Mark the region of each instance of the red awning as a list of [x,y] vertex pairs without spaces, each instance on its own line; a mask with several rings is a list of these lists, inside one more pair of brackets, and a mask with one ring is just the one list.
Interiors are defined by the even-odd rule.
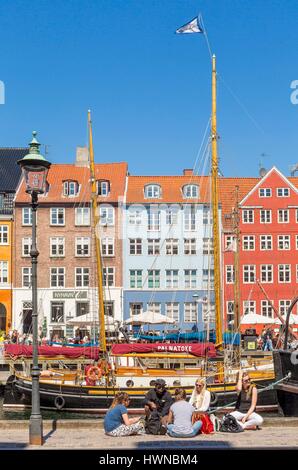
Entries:
[[209,342],[207,343],[145,343],[123,344],[114,344],[112,347],[112,354],[117,355],[133,353],[150,353],[154,352],[159,353],[172,353],[189,354],[198,357],[204,357],[208,354],[208,357],[216,357],[216,352],[214,344]]
[[[41,356],[51,357],[62,356],[75,359],[81,357],[90,358],[98,361],[100,349],[96,347],[76,347],[56,346],[58,347],[50,346],[38,346],[38,355]],[[32,351],[33,347],[27,345],[9,344],[5,344],[4,347],[5,352],[5,356],[10,356],[14,358],[21,357],[32,357]]]

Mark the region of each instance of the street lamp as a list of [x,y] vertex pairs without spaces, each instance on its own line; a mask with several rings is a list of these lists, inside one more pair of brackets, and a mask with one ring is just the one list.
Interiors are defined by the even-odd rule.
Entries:
[[46,189],[46,179],[51,163],[46,160],[40,153],[39,149],[40,145],[36,138],[36,132],[34,131],[32,140],[29,145],[29,153],[17,162],[20,166],[22,170],[26,186],[26,192],[31,195],[32,225],[32,243],[30,252],[32,267],[32,317],[33,339],[33,364],[31,373],[32,379],[32,403],[29,427],[29,443],[35,445],[43,445],[43,432],[42,417],[40,411],[39,379],[40,373],[38,362],[38,321],[37,298],[37,259],[39,254],[36,243],[36,213],[38,205],[38,194],[44,193]]

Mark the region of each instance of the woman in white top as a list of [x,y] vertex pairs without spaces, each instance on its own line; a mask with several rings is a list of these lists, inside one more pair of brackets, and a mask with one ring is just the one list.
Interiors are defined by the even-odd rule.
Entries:
[[194,390],[193,390],[189,403],[197,410],[195,411],[205,412],[207,411],[210,405],[211,394],[210,393],[206,388],[206,382],[205,378],[198,378],[196,381]]

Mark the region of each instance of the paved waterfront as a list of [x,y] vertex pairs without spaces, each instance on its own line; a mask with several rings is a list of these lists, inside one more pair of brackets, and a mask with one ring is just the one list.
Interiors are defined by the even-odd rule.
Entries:
[[26,422],[19,426],[8,422],[0,424],[0,449],[46,449],[99,449],[103,450],[120,449],[124,450],[129,449],[207,449],[272,448],[293,448],[298,449],[298,420],[284,420],[265,422],[263,429],[256,431],[247,431],[239,434],[221,433],[210,435],[201,435],[192,439],[174,439],[167,436],[134,436],[122,438],[113,438],[105,435],[100,423],[94,423],[90,426],[85,422],[79,421],[75,423],[57,424],[51,422],[45,424],[44,434],[45,438],[45,443],[42,447],[28,446],[28,428]]

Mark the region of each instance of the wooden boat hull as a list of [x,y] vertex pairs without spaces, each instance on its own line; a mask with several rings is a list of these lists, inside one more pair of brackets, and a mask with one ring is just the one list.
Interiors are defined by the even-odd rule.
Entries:
[[290,373],[292,375],[282,382],[276,385],[277,399],[284,416],[289,417],[298,417],[298,352],[293,352],[281,350],[279,351],[275,351],[273,355],[276,380],[281,380]]
[[[45,383],[40,381],[40,402],[41,408],[76,412],[80,411],[98,413],[105,413],[111,404],[114,396],[121,389],[111,386],[95,386],[93,387],[81,385],[58,385],[54,383]],[[5,388],[3,409],[31,407],[31,379],[19,376],[11,376],[8,380]],[[211,407],[225,407],[231,405],[236,399],[235,384],[231,383],[225,384],[211,384],[208,388],[211,392]],[[143,410],[143,404],[144,396],[151,387],[122,387],[121,391],[129,393],[131,399],[130,406],[135,412],[139,412]],[[269,390],[259,394],[258,406],[273,406],[277,404],[276,390]],[[266,387],[272,383],[274,379],[261,379],[255,381],[258,387],[262,388]],[[193,387],[181,387],[185,389],[188,397],[190,397]],[[175,387],[168,387],[169,393],[174,394]]]

